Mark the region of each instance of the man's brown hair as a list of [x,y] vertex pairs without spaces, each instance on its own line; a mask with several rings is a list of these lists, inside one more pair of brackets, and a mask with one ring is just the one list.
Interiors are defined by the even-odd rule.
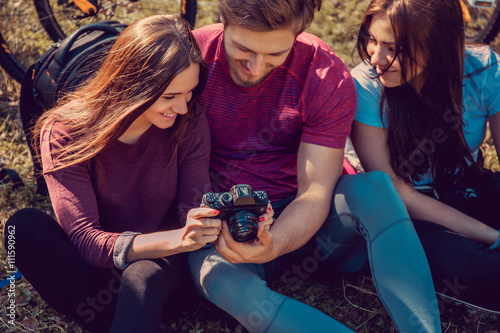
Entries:
[[223,25],[235,25],[258,32],[276,30],[285,30],[293,27],[297,35],[304,31],[311,23],[314,18],[315,12],[320,10],[322,5],[322,0],[219,0],[219,11]]

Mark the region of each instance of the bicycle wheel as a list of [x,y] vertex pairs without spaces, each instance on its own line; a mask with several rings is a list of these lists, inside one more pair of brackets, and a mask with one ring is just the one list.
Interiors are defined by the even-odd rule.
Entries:
[[[64,38],[79,27],[89,23],[104,20],[115,20],[125,24],[129,24],[136,20],[149,15],[161,13],[180,13],[193,27],[195,22],[197,10],[197,0],[177,0],[173,1],[161,0],[102,0],[98,2],[98,11],[96,15],[90,16],[83,14],[79,8],[70,0],[33,0],[41,23],[52,39],[56,41]],[[212,8],[216,4],[216,0],[213,0]]]
[[492,42],[498,34],[500,30],[500,0],[496,0],[491,8],[481,7],[475,7],[470,5],[467,0],[462,0],[466,7],[470,15],[470,21],[465,20],[465,28],[466,40],[467,42],[488,44]]
[[1,52],[0,50],[0,64],[10,76],[19,82],[21,82],[22,79],[26,70],[26,69],[13,55],[8,45],[0,33]]
[[14,79],[19,82],[21,81],[27,68],[39,58],[43,51],[47,49],[52,42],[45,32],[38,20],[35,9],[30,2],[22,0],[0,0],[0,33],[0,41],[1,45],[0,52],[0,66]]
[[180,12],[182,17],[190,24],[191,28],[194,28],[196,19],[197,7],[197,0],[182,0],[181,3],[181,10]]

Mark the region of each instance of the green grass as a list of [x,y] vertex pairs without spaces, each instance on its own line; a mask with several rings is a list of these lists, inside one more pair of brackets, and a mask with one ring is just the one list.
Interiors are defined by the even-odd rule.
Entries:
[[[331,274],[327,276],[323,273],[295,284],[286,284],[279,282],[273,282],[270,287],[284,294],[306,303],[323,311],[357,332],[373,333],[380,332],[395,332],[390,318],[379,300],[370,277],[362,274],[350,275]],[[52,214],[50,198],[37,195],[33,177],[31,159],[23,132],[19,116],[19,86],[0,71],[0,165],[17,170],[25,183],[25,187],[13,191],[10,184],[0,185],[0,257],[0,279],[7,277],[6,255],[3,245],[3,227],[8,217],[20,208],[34,207]],[[22,278],[16,285],[16,293],[17,315],[14,327],[8,324],[6,315],[7,287],[0,290],[0,332],[83,332],[82,328],[50,308],[26,280]],[[367,5],[368,0],[354,1],[325,0],[323,8],[308,31],[323,38],[351,69],[360,61],[351,54],[355,44],[357,27]],[[228,318],[205,303],[198,303],[189,311],[183,312],[174,320],[163,323],[161,332],[245,332],[242,326]],[[496,316],[474,313],[464,313],[461,308],[451,307],[442,313],[443,332],[455,333],[470,332],[494,333],[500,326],[500,319]],[[24,41],[21,45],[32,54],[39,54],[51,43],[40,33],[36,33],[37,38],[22,37]],[[486,157],[486,165],[495,170],[500,170],[496,153],[489,136],[482,147]],[[12,12],[8,5],[16,5],[19,10],[29,9],[30,1],[11,1],[1,0],[2,13]],[[207,6],[203,8],[198,21],[199,26],[210,23],[214,7]],[[500,37],[493,45],[500,46]],[[37,31],[36,26],[31,29]]]

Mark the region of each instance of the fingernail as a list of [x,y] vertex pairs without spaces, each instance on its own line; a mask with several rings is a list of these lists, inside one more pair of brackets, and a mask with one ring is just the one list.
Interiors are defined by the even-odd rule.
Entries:
[[259,219],[260,222],[263,222],[265,219],[262,215]]
[[268,207],[267,211],[270,212],[272,208],[270,207]]
[[219,214],[219,210],[214,210],[213,213],[215,215]]

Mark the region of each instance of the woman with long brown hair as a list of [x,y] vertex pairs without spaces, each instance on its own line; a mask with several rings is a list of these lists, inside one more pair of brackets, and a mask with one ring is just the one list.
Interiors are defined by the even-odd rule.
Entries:
[[500,146],[500,56],[487,46],[466,46],[464,40],[463,16],[459,0],[372,0],[361,25],[356,48],[364,62],[351,71],[357,84],[358,102],[352,137],[355,148],[366,171],[381,170],[389,174],[408,210],[428,258],[437,292],[454,299],[495,310],[500,310],[500,285],[497,280],[500,275],[500,221],[498,211],[500,199],[500,174],[482,168],[480,146],[484,139],[488,121],[496,147]]
[[16,231],[16,263],[20,271],[50,305],[79,322],[92,331],[133,332],[157,332],[163,314],[179,306],[179,300],[185,299],[191,288],[185,254],[215,240],[220,231],[220,220],[211,218],[217,215],[217,210],[199,207],[202,194],[210,189],[208,170],[210,143],[208,121],[195,102],[206,83],[206,66],[187,24],[178,17],[167,15],[156,15],[136,21],[120,34],[99,71],[80,88],[65,97],[56,108],[48,111],[39,119],[34,132],[35,143],[39,149],[51,200],[58,223],[43,212],[33,209],[20,210],[9,219],[6,228]]

